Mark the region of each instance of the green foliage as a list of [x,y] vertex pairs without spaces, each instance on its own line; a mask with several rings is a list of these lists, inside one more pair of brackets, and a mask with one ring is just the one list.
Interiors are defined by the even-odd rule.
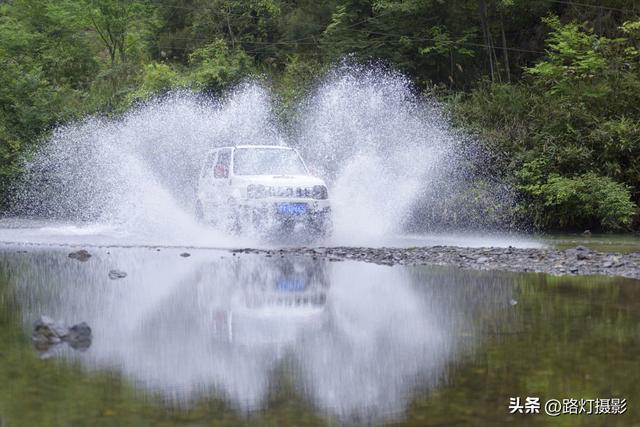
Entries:
[[526,202],[523,206],[536,226],[543,228],[584,227],[611,229],[629,227],[637,213],[634,209],[640,201],[640,66],[638,51],[638,21],[624,23],[615,38],[598,35],[589,29],[572,22],[563,24],[555,16],[543,20],[551,29],[547,42],[548,52],[545,58],[525,70],[525,79],[516,85],[485,84],[465,96],[453,96],[450,103],[452,110],[460,122],[468,125],[488,142],[493,151],[503,153],[502,166],[513,172],[516,183],[523,191]]
[[166,64],[160,63],[151,63],[144,66],[142,81],[136,90],[128,95],[128,103],[130,104],[137,100],[143,100],[149,98],[154,95],[166,92],[182,85],[179,73]]
[[193,83],[197,90],[219,92],[228,86],[251,73],[253,69],[252,59],[243,51],[239,48],[229,48],[224,40],[219,39],[201,48],[196,50],[191,54],[189,59],[191,68],[190,79]]
[[537,181],[522,188],[532,197],[530,208],[534,216],[535,225],[541,228],[561,229],[566,228],[591,229],[605,229],[612,230],[628,228],[636,211],[637,206],[632,202],[628,189],[622,184],[618,183],[607,177],[599,176],[593,173],[589,173],[575,177],[565,177],[553,174],[544,182]]
[[85,12],[76,11],[77,15],[84,17],[86,24],[91,26],[96,32],[108,53],[111,65],[113,65],[118,61],[123,63],[127,62],[131,53],[140,53],[139,44],[144,42],[143,36],[152,24],[150,17],[151,7],[145,0],[132,1],[124,0],[84,0],[79,7],[87,8]]
[[327,69],[326,65],[306,59],[306,60],[300,55],[292,55],[288,60],[286,67],[274,82],[274,87],[276,91],[280,96],[280,101],[277,107],[277,113],[285,122],[290,116],[288,115],[294,113],[295,106],[300,99],[307,93],[311,86]]
[[38,142],[43,132],[55,124],[72,118],[81,106],[93,74],[97,69],[97,64],[87,45],[77,34],[77,29],[52,3],[42,1],[14,1],[11,6],[0,7],[0,193],[5,194],[9,181],[19,173],[20,155]]
[[605,55],[613,40],[598,36],[588,31],[581,31],[578,25],[574,23],[562,25],[557,17],[551,17],[544,20],[553,30],[547,40],[547,45],[550,51],[547,59],[539,62],[534,66],[525,71],[535,77],[534,82],[548,89],[549,94],[559,96],[571,96],[580,91],[580,96],[588,98],[599,98],[605,96],[609,88],[604,85],[597,84],[595,80],[606,72],[608,63]]

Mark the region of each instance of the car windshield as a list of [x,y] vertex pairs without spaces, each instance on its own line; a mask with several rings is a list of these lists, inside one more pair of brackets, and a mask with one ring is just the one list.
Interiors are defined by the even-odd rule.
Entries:
[[235,175],[303,175],[307,174],[306,169],[299,156],[294,150],[284,149],[260,148],[237,148],[234,153],[234,162],[233,169]]

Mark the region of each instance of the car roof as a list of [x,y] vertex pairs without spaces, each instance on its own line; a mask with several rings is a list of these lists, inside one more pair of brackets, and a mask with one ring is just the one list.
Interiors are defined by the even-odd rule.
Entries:
[[227,149],[234,148],[248,148],[269,149],[276,149],[293,150],[293,148],[287,146],[279,145],[259,145],[247,144],[244,144],[240,145],[228,146],[218,147],[213,150]]

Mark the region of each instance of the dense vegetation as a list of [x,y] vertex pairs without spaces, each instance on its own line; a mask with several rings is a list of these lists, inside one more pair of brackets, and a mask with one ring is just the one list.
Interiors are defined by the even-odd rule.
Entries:
[[249,74],[264,77],[287,105],[299,97],[309,83],[346,54],[358,61],[382,61],[409,75],[420,89],[436,95],[446,103],[456,123],[473,131],[492,151],[500,169],[521,193],[520,216],[538,227],[548,229],[637,229],[640,194],[640,2],[635,0],[332,0],[321,2],[306,0],[11,0],[0,3],[0,191],[7,199],[7,186],[20,172],[19,159],[55,125],[91,113],[117,114],[139,100],[175,87],[188,87],[197,91],[218,93]]

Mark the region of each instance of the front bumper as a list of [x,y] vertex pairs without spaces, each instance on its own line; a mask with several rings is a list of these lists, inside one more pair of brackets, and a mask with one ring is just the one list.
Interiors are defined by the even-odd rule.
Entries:
[[[303,199],[289,198],[291,199],[272,199],[244,200],[238,205],[239,215],[243,220],[252,224],[257,227],[270,229],[275,227],[292,226],[299,224],[305,225],[318,231],[325,231],[331,228],[331,207],[328,200]],[[283,211],[283,205],[294,205],[297,207],[303,207],[302,212],[291,212]]]

